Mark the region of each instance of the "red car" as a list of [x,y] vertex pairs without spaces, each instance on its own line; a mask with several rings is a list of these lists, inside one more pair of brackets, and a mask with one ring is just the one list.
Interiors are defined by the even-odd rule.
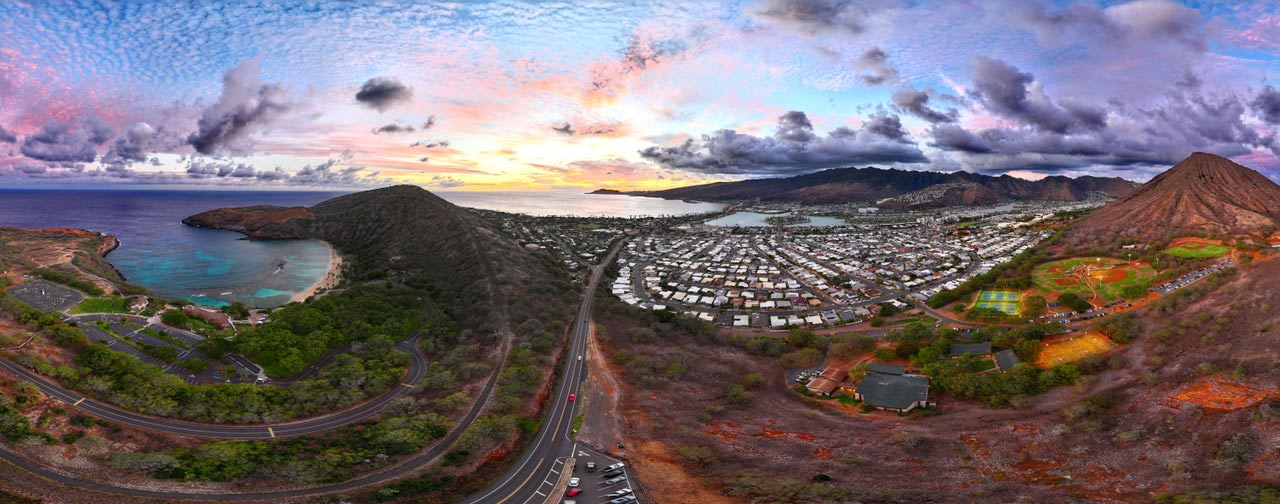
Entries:
[[573,497],[583,492],[583,488],[570,488],[566,494],[567,497]]
[[574,394],[570,394],[569,398],[569,401],[575,401],[576,397],[576,395]]

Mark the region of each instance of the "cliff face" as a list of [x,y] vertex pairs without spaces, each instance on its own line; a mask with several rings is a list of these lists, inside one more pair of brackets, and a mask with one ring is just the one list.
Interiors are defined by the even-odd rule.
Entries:
[[185,218],[181,222],[191,226],[236,231],[244,234],[251,239],[299,239],[307,237],[306,224],[314,215],[305,207],[281,207],[265,205],[247,207],[216,209]]
[[1194,153],[1188,158],[1153,179],[1131,194],[1097,210],[1075,225],[1069,236],[1080,240],[1088,236],[1111,237],[1127,237],[1149,239],[1169,238],[1194,233],[1237,235],[1270,235],[1280,224],[1280,186],[1253,170],[1216,155],[1205,153]]
[[105,292],[115,292],[116,286],[124,280],[104,256],[120,245],[115,237],[90,231],[62,228],[30,229],[0,227],[0,269],[15,277],[39,269],[57,270],[92,282]]
[[1078,178],[1056,176],[1034,181],[1004,175],[996,177],[964,172],[950,173],[871,168],[839,168],[795,177],[715,183],[667,190],[629,193],[671,199],[692,199],[710,201],[754,200],[819,204],[850,203],[872,203],[933,189],[929,198],[904,198],[898,202],[885,202],[885,206],[928,207],[995,203],[1008,201],[1055,200],[1077,201],[1085,199],[1095,192],[1121,198],[1139,187],[1137,183],[1117,178],[1082,177]]

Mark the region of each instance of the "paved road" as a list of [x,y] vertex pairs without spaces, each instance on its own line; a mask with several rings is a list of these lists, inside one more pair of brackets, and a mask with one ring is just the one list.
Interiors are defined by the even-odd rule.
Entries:
[[191,422],[156,417],[127,410],[86,397],[7,359],[0,358],[0,367],[20,378],[32,382],[47,396],[67,403],[86,413],[121,424],[128,425],[153,431],[200,438],[220,439],[261,440],[321,433],[364,420],[376,415],[386,404],[407,392],[426,374],[428,363],[417,347],[419,336],[415,335],[400,342],[395,345],[410,356],[407,374],[401,383],[380,396],[354,407],[318,417],[276,424],[242,425],[226,425]]
[[[591,322],[591,307],[595,291],[603,275],[605,266],[611,263],[621,247],[619,243],[593,272],[574,325],[566,365],[552,402],[536,436],[510,471],[488,487],[463,502],[478,504],[507,503],[519,504],[544,502],[560,476],[564,459],[581,451],[571,436],[577,401],[570,401],[568,396],[578,394],[581,382],[586,378],[586,365],[581,358],[585,353]],[[583,486],[598,487],[597,474],[575,474],[583,479]],[[601,454],[590,452],[600,466],[602,460],[613,460]]]
[[[500,373],[496,371],[491,375],[483,391],[466,416],[435,446],[395,467],[386,471],[366,475],[340,484],[287,491],[260,493],[215,494],[198,492],[152,491],[91,481],[85,481],[39,465],[14,452],[6,445],[0,443],[0,458],[30,473],[70,487],[112,494],[180,501],[205,501],[228,502],[258,501],[277,502],[284,499],[322,495],[350,491],[373,485],[384,483],[415,474],[420,469],[442,456],[477,418],[495,390]],[[503,361],[509,350],[509,327],[503,323]],[[11,362],[0,357],[0,364]],[[396,387],[408,391],[408,387]],[[404,392],[394,391],[397,395]]]

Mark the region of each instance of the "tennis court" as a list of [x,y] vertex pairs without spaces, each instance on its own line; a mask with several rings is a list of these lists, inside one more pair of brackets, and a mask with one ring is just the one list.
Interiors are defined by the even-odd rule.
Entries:
[[980,291],[975,307],[980,308],[987,308],[999,311],[1011,316],[1017,316],[1020,312],[1020,295],[1016,292],[1011,291],[989,290]]
[[1038,357],[1038,363],[1040,367],[1045,368],[1076,361],[1091,355],[1102,354],[1118,346],[1101,334],[1090,332],[1085,333],[1045,343]]

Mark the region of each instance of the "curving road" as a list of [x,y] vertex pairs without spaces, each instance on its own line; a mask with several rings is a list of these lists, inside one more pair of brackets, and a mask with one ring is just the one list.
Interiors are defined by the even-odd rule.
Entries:
[[[548,479],[554,481],[557,467],[579,447],[570,439],[575,405],[567,396],[577,393],[580,382],[585,376],[585,365],[577,357],[583,355],[590,326],[591,302],[606,265],[611,263],[620,248],[621,242],[593,272],[575,323],[566,367],[546,418],[533,444],[528,447],[514,467],[488,488],[467,500],[476,503],[505,502],[527,502],[550,491]],[[159,418],[128,411],[87,398],[6,359],[0,358],[0,367],[37,385],[44,393],[93,415],[140,428],[186,436],[226,439],[271,439],[319,433],[366,419],[376,414],[389,401],[405,393],[426,374],[427,361],[417,349],[417,334],[396,345],[412,356],[408,374],[402,385],[373,400],[356,407],[320,417],[278,424],[237,426],[204,424]],[[470,411],[449,433],[431,448],[389,470],[364,476],[338,484],[276,492],[223,494],[148,490],[94,481],[86,481],[32,462],[0,443],[0,458],[25,471],[66,486],[109,494],[170,500],[231,502],[248,501],[276,501],[350,491],[412,475],[447,452],[484,409],[496,387],[500,372],[494,371]],[[510,345],[509,328],[504,320],[502,353],[504,360]],[[596,453],[600,460],[613,460]]]
[[67,403],[86,413],[115,422],[153,431],[191,437],[215,439],[256,440],[293,437],[324,432],[365,420],[377,414],[386,404],[407,392],[426,375],[428,362],[416,346],[420,336],[416,334],[395,345],[411,357],[405,378],[401,383],[379,396],[354,407],[320,416],[294,421],[273,424],[239,425],[210,424],[184,421],[157,417],[127,410],[86,397],[7,359],[0,358],[0,367],[19,378],[32,382],[47,396]]
[[[463,502],[477,504],[543,502],[558,480],[563,460],[579,451],[571,437],[577,401],[570,401],[568,396],[578,394],[580,386],[586,375],[586,364],[581,358],[584,354],[591,324],[591,307],[595,292],[607,265],[611,264],[623,243],[619,242],[599,265],[594,268],[574,325],[565,367],[552,402],[533,442],[525,450],[512,469],[488,487]],[[595,484],[584,477],[585,484]]]

